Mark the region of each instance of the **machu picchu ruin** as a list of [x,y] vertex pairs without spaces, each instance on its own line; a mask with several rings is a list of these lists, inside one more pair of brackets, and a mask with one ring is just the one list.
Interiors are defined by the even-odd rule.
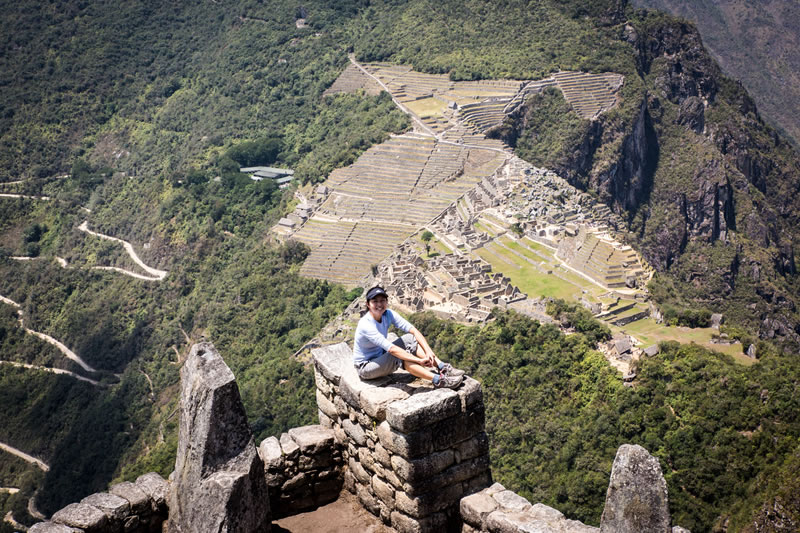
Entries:
[[[321,185],[297,190],[298,205],[272,229],[277,238],[301,240],[312,249],[300,273],[354,287],[377,281],[392,289],[394,303],[410,311],[432,310],[441,316],[464,322],[487,321],[493,307],[513,307],[534,317],[545,318],[539,294],[529,294],[511,279],[529,276],[546,276],[574,289],[575,297],[598,315],[619,309],[606,301],[614,294],[632,298],[643,289],[650,271],[631,248],[613,236],[623,223],[607,206],[574,188],[552,171],[537,168],[514,155],[504,143],[485,134],[502,123],[528,96],[556,86],[581,117],[591,119],[614,105],[624,77],[611,73],[558,72],[542,80],[505,80],[451,81],[448,76],[415,72],[411,66],[382,63],[358,64],[351,55],[349,65],[323,96],[345,92],[386,90],[398,106],[413,118],[413,131],[398,135],[368,149],[350,166],[334,170]],[[419,242],[423,230],[433,234],[434,251]],[[596,287],[592,295],[582,286],[585,282]]]

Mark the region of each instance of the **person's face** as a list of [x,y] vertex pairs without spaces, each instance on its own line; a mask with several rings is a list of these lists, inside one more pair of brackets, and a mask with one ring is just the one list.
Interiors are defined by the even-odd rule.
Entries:
[[372,315],[376,320],[380,320],[380,319],[387,308],[388,302],[388,298],[384,295],[380,295],[368,301],[368,306],[369,310]]

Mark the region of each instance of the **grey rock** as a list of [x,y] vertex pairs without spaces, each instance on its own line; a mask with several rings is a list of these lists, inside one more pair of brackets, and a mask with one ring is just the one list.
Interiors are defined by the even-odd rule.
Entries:
[[463,489],[461,485],[457,484],[442,489],[429,492],[413,497],[404,492],[399,491],[395,495],[396,508],[402,512],[416,518],[423,518],[435,512],[444,510],[452,506],[457,505],[463,494]]
[[200,531],[239,532],[270,531],[271,517],[264,466],[257,452],[234,376],[211,343],[195,344],[181,371],[181,411],[178,446],[174,479],[169,491],[169,533],[192,533]]
[[28,533],[81,533],[81,530],[75,529],[66,525],[49,522],[41,522],[35,524],[28,529]]
[[441,472],[454,463],[454,454],[452,450],[444,450],[446,451],[432,453],[417,459],[409,460],[397,455],[391,457],[391,463],[395,473],[403,479],[413,485],[419,482],[423,482],[432,476]]
[[417,393],[407,399],[392,403],[387,409],[387,420],[391,427],[405,433],[414,431],[448,418],[452,417],[461,412],[461,400],[456,391],[449,389],[433,389],[428,391]]
[[382,501],[393,506],[394,502],[395,489],[388,483],[380,479],[381,478],[375,474],[372,478],[372,485],[373,493]]
[[680,526],[673,526],[672,531],[672,533],[691,533],[691,531]]
[[341,376],[343,371],[348,364],[352,368],[352,349],[344,342],[337,344],[319,348],[312,349],[311,351],[316,369],[329,381],[335,385],[339,386]]
[[465,375],[463,383],[456,391],[462,402],[462,411],[466,411],[472,406],[482,402],[483,397],[480,383],[476,380]]
[[306,455],[316,455],[324,451],[329,453],[333,450],[334,434],[332,430],[324,428],[319,425],[309,425],[301,427],[289,429],[288,433],[299,446],[301,454]]
[[111,523],[121,525],[124,519],[130,512],[130,503],[123,498],[109,493],[95,493],[82,499],[80,503],[93,506],[105,513]]
[[279,442],[283,453],[288,461],[295,461],[298,457],[300,453],[300,447],[288,433],[283,433],[280,438]]
[[671,529],[668,502],[667,486],[661,471],[658,460],[640,446],[624,444],[618,449],[613,465],[600,527],[602,533],[670,533]]
[[755,359],[757,354],[756,348],[754,344],[750,344],[746,352],[747,356],[753,359]]
[[365,433],[363,429],[359,424],[351,422],[349,419],[344,419],[342,422],[342,427],[347,435],[359,446],[366,446],[366,437]]
[[135,484],[130,482],[124,482],[113,485],[109,490],[110,493],[124,499],[129,503],[131,511],[136,514],[141,514],[148,513],[152,510],[150,498],[142,489]]
[[429,428],[407,434],[393,430],[387,421],[383,421],[378,427],[376,432],[380,442],[384,447],[388,451],[402,456],[406,458],[412,458],[427,454],[432,450],[432,434]]
[[713,313],[715,314],[712,314],[710,319],[711,327],[717,329],[718,331],[720,327],[723,322],[723,315],[718,313]]
[[386,416],[386,409],[388,405],[396,401],[403,400],[409,397],[409,394],[401,388],[389,385],[382,387],[371,387],[364,389],[361,393],[360,398],[361,406],[366,414],[379,421],[383,421]]
[[278,438],[271,436],[261,442],[258,449],[259,454],[267,470],[277,470],[283,468],[283,454]]
[[154,511],[165,513],[167,509],[168,483],[158,474],[154,472],[150,472],[137,478],[135,484],[152,499],[154,507]]
[[643,353],[647,356],[651,357],[657,355],[660,351],[660,347],[656,344],[650,346],[643,351]]
[[334,420],[338,419],[339,414],[337,409],[334,403],[327,398],[320,390],[316,390],[316,399],[318,408],[329,417]]
[[399,533],[420,533],[446,531],[447,525],[447,515],[444,513],[436,513],[421,519],[413,518],[399,511],[393,511],[391,514],[391,526]]
[[525,511],[531,508],[531,504],[528,500],[509,490],[504,490],[494,494],[493,497],[505,511],[511,511],[520,512]]
[[480,529],[485,520],[486,516],[497,509],[500,505],[492,496],[485,491],[482,491],[463,498],[460,503],[460,511],[462,519],[478,529]]
[[52,522],[78,528],[88,533],[97,533],[102,532],[108,523],[108,517],[104,512],[91,505],[80,503],[73,503],[56,512],[51,518]]

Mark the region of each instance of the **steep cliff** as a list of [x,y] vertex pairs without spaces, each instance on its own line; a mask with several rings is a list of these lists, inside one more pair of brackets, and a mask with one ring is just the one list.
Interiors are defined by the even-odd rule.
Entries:
[[[626,76],[620,107],[592,120],[577,121],[562,110],[566,105],[554,91],[532,98],[495,134],[516,147],[521,156],[553,167],[576,186],[592,192],[628,220],[629,239],[659,273],[652,289],[658,301],[693,308],[706,307],[726,313],[735,322],[769,339],[797,344],[800,327],[796,310],[798,281],[794,250],[798,244],[797,225],[800,208],[796,195],[800,187],[800,157],[778,134],[762,121],[752,100],[740,84],[726,78],[705,49],[694,26],[654,14],[635,15],[620,25],[619,38],[632,46],[637,73]],[[555,136],[563,140],[548,153],[530,151],[526,147]],[[551,111],[545,119],[540,116],[542,105]]]

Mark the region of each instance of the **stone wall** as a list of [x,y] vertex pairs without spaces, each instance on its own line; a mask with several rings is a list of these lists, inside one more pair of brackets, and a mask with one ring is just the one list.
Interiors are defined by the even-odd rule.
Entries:
[[135,483],[125,482],[114,485],[106,492],[93,494],[84,498],[78,503],[72,503],[55,513],[49,521],[35,524],[29,529],[29,533],[75,533],[79,532],[94,533],[161,533],[163,523],[167,518],[167,499],[168,483],[156,473],[150,473],[139,477]]
[[356,373],[352,363],[352,351],[345,342],[312,351],[316,370],[317,398],[321,426],[333,429],[336,441],[340,443],[347,468],[344,475],[344,486],[356,495],[364,507],[400,532],[460,530],[461,524],[459,506],[462,497],[476,492],[490,485],[488,438],[484,429],[484,409],[480,384],[469,377],[458,390],[433,389],[430,383],[418,380],[404,371],[397,371],[392,376],[363,382]]
[[343,461],[340,447],[336,443],[333,430],[317,425],[293,428],[279,437],[270,437],[260,443],[258,450],[265,466],[267,483],[269,488],[270,505],[274,519],[289,516],[335,501],[338,497],[343,484]]

